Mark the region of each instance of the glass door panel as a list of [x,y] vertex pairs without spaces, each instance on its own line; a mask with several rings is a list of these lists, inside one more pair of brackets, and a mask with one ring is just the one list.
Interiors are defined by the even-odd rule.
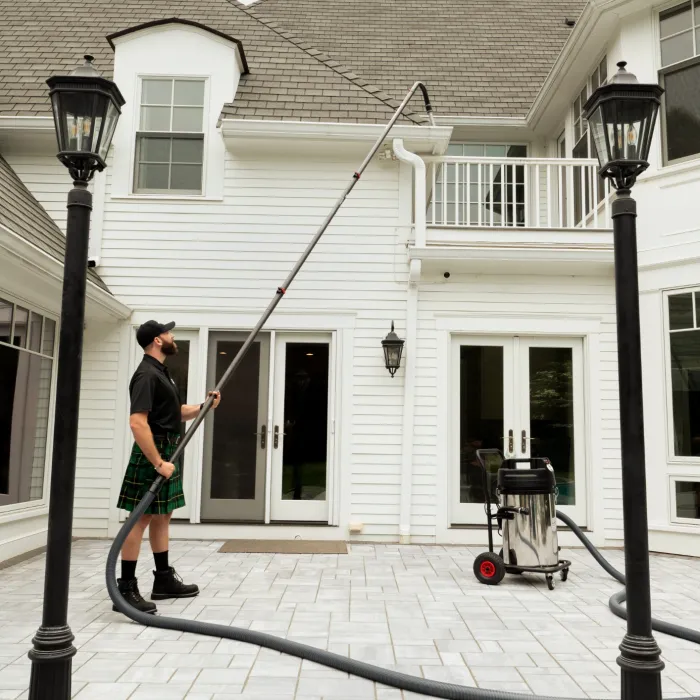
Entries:
[[[206,421],[201,520],[234,521],[264,521],[265,471],[268,440],[266,418],[268,393],[269,353],[269,337],[262,335],[251,347],[226,386],[220,405]],[[246,338],[230,333],[211,334],[209,343],[208,386],[216,386]]]
[[278,335],[276,354],[274,418],[272,442],[271,520],[276,521],[328,521],[328,507],[327,490],[330,447],[329,432],[329,403],[331,376],[330,353],[330,336],[304,336]]

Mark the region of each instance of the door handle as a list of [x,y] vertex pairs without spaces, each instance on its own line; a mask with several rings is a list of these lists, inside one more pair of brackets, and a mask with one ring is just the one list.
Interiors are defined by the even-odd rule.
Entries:
[[279,430],[279,426],[275,425],[274,430],[274,438],[273,445],[274,443],[274,448],[277,449],[279,444],[279,436],[280,434],[286,437],[286,433],[280,433]]
[[[514,433],[512,429],[511,428],[508,432],[508,453],[512,454],[514,450]],[[500,439],[505,439],[505,437],[504,437]]]
[[254,434],[257,436],[260,436],[261,440],[260,441],[260,445],[261,449],[266,449],[267,427],[266,425],[262,425],[261,427],[261,431]]

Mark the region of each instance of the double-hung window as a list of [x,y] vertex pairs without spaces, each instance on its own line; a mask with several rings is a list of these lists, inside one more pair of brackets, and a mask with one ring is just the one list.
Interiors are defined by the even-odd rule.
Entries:
[[695,158],[700,154],[700,0],[690,0],[660,13],[659,19],[661,68],[660,82],[664,88],[663,103],[664,160],[667,164]]
[[167,78],[144,78],[141,83],[139,126],[136,137],[136,149],[134,183],[134,192],[144,194],[176,194],[197,195],[203,192],[204,115],[205,80],[201,79]]

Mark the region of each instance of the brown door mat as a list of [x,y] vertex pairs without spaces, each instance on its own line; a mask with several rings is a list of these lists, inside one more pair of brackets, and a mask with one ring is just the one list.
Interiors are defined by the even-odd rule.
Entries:
[[347,545],[344,541],[287,540],[244,539],[227,540],[218,551],[222,553],[249,553],[314,554],[348,554]]

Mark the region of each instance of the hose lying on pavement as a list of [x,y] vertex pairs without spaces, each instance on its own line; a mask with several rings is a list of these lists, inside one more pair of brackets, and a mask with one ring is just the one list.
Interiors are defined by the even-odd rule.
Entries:
[[[123,525],[111,546],[107,560],[106,573],[107,588],[111,599],[118,610],[132,620],[145,626],[198,634],[243,642],[271,649],[382,684],[423,695],[454,700],[556,700],[549,697],[468,687],[418,677],[379,667],[307,645],[265,633],[232,626],[160,616],[141,612],[129,605],[119,592],[116,576],[117,561],[123,544],[134,525],[149,507],[155,496],[154,491],[149,491]],[[624,585],[625,577],[604,558],[573,520],[558,510],[556,516],[570,528],[606,572]],[[653,620],[654,630],[700,644],[700,632],[665,622]],[[610,597],[609,605],[614,614],[626,620],[626,611],[622,604],[627,596],[624,590]]]

